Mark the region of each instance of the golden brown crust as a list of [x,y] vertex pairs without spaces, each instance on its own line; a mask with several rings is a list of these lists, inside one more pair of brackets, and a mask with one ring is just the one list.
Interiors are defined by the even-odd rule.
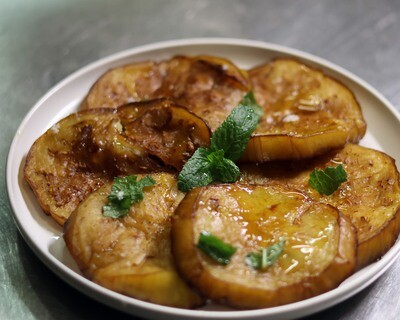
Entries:
[[[172,251],[181,275],[204,295],[214,301],[239,308],[255,308],[270,307],[290,303],[314,296],[334,288],[354,271],[356,248],[355,230],[349,220],[331,206],[314,202],[296,190],[275,186],[219,185],[194,189],[188,193],[177,209],[172,226]],[[227,266],[222,266],[213,261],[196,247],[199,233],[207,230],[238,249]],[[245,258],[247,254],[277,242],[281,235],[285,240],[284,252],[274,265],[263,271],[255,270],[245,265]]]
[[155,99],[164,97],[170,98],[187,107],[208,123],[213,132],[240,101],[246,92],[250,90],[247,74],[239,69],[230,61],[222,58],[207,56],[197,56],[193,57],[183,56],[176,56],[171,59],[158,62],[152,61],[132,64],[113,69],[105,73],[92,87],[82,105],[82,109],[109,107],[113,108],[129,102]]
[[366,266],[372,262],[377,260],[383,256],[395,243],[400,233],[400,203],[394,211],[392,218],[385,223],[381,228],[380,232],[375,232],[374,236],[372,236],[368,239],[358,244],[358,249],[360,253],[357,257],[357,270],[362,268]]
[[107,173],[83,170],[77,156],[72,154],[73,149],[82,158],[82,151],[87,149],[86,139],[92,132],[90,129],[96,116],[98,122],[107,121],[114,116],[111,110],[99,110],[97,111],[86,111],[81,113],[79,122],[76,115],[71,115],[53,126],[34,143],[27,156],[24,168],[25,179],[29,184],[36,196],[41,206],[45,213],[51,215],[59,224],[63,224],[71,211],[89,194],[111,179]]
[[111,181],[116,176],[134,173],[180,170],[186,161],[199,146],[208,146],[210,137],[210,130],[202,120],[184,108],[168,100],[161,100],[129,104],[118,109],[96,109],[80,111],[65,118],[53,126],[34,143],[28,154],[24,170],[25,178],[31,187],[44,211],[49,214],[61,225],[82,200],[105,183]]
[[[375,150],[352,144],[347,144],[343,149],[332,152],[324,156],[303,162],[293,162],[273,163],[255,166],[249,165],[242,165],[242,183],[267,184],[279,184],[296,188],[306,193],[315,200],[335,206],[345,215],[349,216],[357,230],[358,238],[358,249],[357,268],[361,268],[381,257],[393,244],[400,232],[400,183],[399,174],[393,159],[384,153]],[[341,185],[337,191],[329,196],[321,195],[308,185],[310,173],[316,168],[336,167],[338,164],[342,164],[347,173],[347,181]]]
[[206,56],[177,56],[171,59],[158,62],[151,61],[127,65],[113,69],[104,74],[92,87],[83,104],[82,108],[114,107],[127,102],[167,97],[173,99],[190,109],[209,124],[212,132],[218,127],[240,101],[246,92],[254,90],[257,100],[264,110],[264,114],[249,143],[241,159],[242,162],[261,162],[279,159],[298,159],[309,158],[343,146],[347,142],[358,142],[365,133],[366,127],[360,107],[351,91],[339,82],[317,70],[304,65],[292,59],[280,59],[252,69],[248,73],[239,69],[231,62],[222,58]]
[[265,111],[242,158],[242,161],[261,162],[273,160],[309,158],[343,146],[348,142],[358,142],[366,132],[366,125],[362,115],[360,107],[352,92],[342,84],[318,70],[314,69],[292,59],[277,59],[271,62],[253,69],[249,71],[249,75],[257,101]]
[[[143,201],[132,206],[128,215],[116,219],[102,216],[102,208],[107,202],[107,198],[111,189],[110,185],[105,186],[88,196],[71,215],[64,226],[64,239],[71,254],[86,277],[99,284],[114,291],[139,299],[168,306],[183,308],[190,308],[197,307],[205,302],[189,288],[177,274],[171,254],[170,241],[171,216],[184,195],[177,188],[176,175],[161,173],[151,175],[156,182],[155,186],[145,188]],[[144,175],[138,175],[138,179],[142,179]]]

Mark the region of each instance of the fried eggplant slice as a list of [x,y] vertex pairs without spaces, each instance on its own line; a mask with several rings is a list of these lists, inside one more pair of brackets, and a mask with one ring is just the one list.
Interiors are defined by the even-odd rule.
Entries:
[[[399,174],[394,159],[383,153],[375,150],[352,144],[347,144],[344,148],[312,160],[300,162],[273,163],[258,165],[242,165],[240,182],[261,185],[271,185],[278,184],[299,189],[313,199],[337,207],[342,213],[350,218],[357,231],[358,244],[357,263],[358,270],[384,255],[394,243],[400,234],[400,185]],[[309,186],[308,182],[311,173],[315,168],[324,169],[329,166],[334,167],[342,163],[347,175],[347,180],[331,196],[321,195]]]
[[210,130],[202,120],[184,108],[169,100],[162,99],[149,102],[132,103],[117,109],[100,109],[86,110],[70,115],[54,125],[35,142],[28,154],[24,169],[25,177],[36,196],[43,210],[62,225],[68,216],[86,196],[116,176],[142,172],[165,171],[180,170],[186,161],[198,147],[209,145]]
[[[348,219],[332,206],[313,201],[305,195],[296,190],[279,186],[254,186],[233,184],[231,185],[215,185],[191,190],[177,208],[172,225],[172,250],[178,269],[183,277],[206,297],[218,302],[239,308],[260,308],[276,306],[298,301],[320,294],[336,287],[353,272],[355,264],[356,246],[355,230]],[[221,265],[198,248],[199,235],[205,231],[217,237],[225,243],[235,247],[236,251],[227,265]],[[283,252],[272,265],[263,269],[256,269],[246,263],[246,257],[251,253],[258,253],[283,239],[284,243]]]
[[160,98],[171,98],[185,106],[207,122],[213,132],[217,128],[250,89],[250,85],[246,73],[241,70],[228,60],[222,58],[207,56],[177,56],[167,60],[142,62],[131,64],[110,70],[100,77],[90,90],[82,105],[82,109],[101,108],[114,108],[129,102],[155,99]]
[[186,162],[198,147],[204,146],[208,146],[211,134],[210,130],[203,120],[185,108],[168,99],[158,99],[152,101],[133,103],[120,107],[117,110],[123,129],[123,133],[129,145],[141,146],[149,154],[160,159],[164,165],[170,166],[180,171]]
[[366,126],[360,107],[353,94],[347,87],[318,70],[314,69],[294,60],[286,59],[278,59],[249,71],[249,75],[257,102],[264,108],[264,113],[253,135],[243,156],[241,161],[261,162],[275,160],[310,158],[331,150],[343,147],[348,142],[357,143],[365,134]]
[[[144,188],[144,198],[140,203],[133,205],[127,215],[116,219],[103,216],[102,208],[106,203],[112,187],[107,184],[87,197],[70,216],[64,227],[64,238],[70,252],[85,276],[91,280],[109,289],[138,299],[169,306],[184,308],[192,308],[200,305],[204,302],[197,294],[193,292],[179,276],[176,270],[171,253],[170,243],[171,217],[184,194],[177,189],[177,181],[175,175],[166,173],[160,173],[151,175],[157,185]],[[142,179],[144,175],[138,175],[138,179]]]

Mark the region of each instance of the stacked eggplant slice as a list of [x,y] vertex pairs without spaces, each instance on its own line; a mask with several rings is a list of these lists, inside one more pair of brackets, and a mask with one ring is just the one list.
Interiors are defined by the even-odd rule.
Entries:
[[[303,300],[333,289],[356,271],[377,260],[389,250],[400,234],[400,179],[394,160],[384,153],[357,145],[367,131],[361,108],[352,92],[340,82],[311,67],[293,59],[277,59],[245,71],[224,58],[207,56],[177,56],[167,60],[139,62],[113,69],[101,76],[88,93],[78,111],[53,125],[31,146],[25,165],[25,177],[44,211],[64,227],[64,239],[71,254],[86,277],[107,288],[138,299],[172,307],[193,308],[212,302],[242,309],[266,308]],[[196,187],[185,193],[178,188],[178,174],[197,150],[209,148],[212,135],[250,91],[261,108],[260,120],[237,164],[241,174],[235,183],[215,183]],[[317,188],[320,182],[333,180],[331,172],[343,179],[329,192]],[[132,202],[126,206],[126,189],[132,192]],[[127,184],[144,182],[140,190]]]

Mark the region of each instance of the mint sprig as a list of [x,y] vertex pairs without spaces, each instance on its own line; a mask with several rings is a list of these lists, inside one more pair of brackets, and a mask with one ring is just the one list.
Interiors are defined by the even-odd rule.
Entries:
[[239,104],[216,130],[210,139],[210,148],[199,148],[186,163],[178,177],[178,186],[179,190],[186,192],[195,187],[204,186],[216,181],[226,183],[235,182],[238,178],[240,173],[239,169],[234,162],[240,158],[246,147],[252,134],[258,123],[262,113],[262,109],[256,103],[253,93],[249,91]]
[[258,104],[254,95],[253,91],[250,91],[244,96],[240,103],[244,105],[246,105],[252,108],[259,117],[261,117],[263,114],[263,110],[261,106],[259,105]]
[[234,247],[224,242],[217,237],[206,231],[201,231],[198,242],[196,246],[206,254],[219,263],[223,265],[227,265],[230,261],[231,258],[237,249]]
[[119,218],[129,213],[130,206],[135,203],[139,203],[143,198],[143,189],[146,187],[152,186],[156,184],[156,182],[151,176],[147,176],[137,181],[137,176],[131,175],[132,176],[123,177],[119,178],[119,177],[114,178],[114,182],[109,196],[107,205],[103,206],[103,216],[115,218]]
[[328,167],[323,170],[319,169],[315,169],[310,175],[309,182],[309,186],[316,190],[322,195],[330,195],[334,193],[339,187],[343,182],[347,181],[347,174],[342,165],[342,163],[336,167]]
[[285,243],[284,239],[281,237],[278,242],[266,248],[262,248],[259,252],[255,252],[251,253],[246,256],[245,261],[246,265],[258,270],[264,270],[266,269],[275,263],[283,252]]

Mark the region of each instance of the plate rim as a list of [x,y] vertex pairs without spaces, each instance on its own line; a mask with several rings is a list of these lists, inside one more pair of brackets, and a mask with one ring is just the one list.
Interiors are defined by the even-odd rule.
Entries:
[[[351,72],[329,61],[312,54],[299,50],[276,44],[255,40],[231,38],[189,38],[185,39],[163,41],[139,46],[118,52],[99,59],[80,68],[56,84],[38,100],[23,118],[11,142],[7,157],[6,170],[7,193],[13,218],[20,233],[26,242],[44,264],[58,276],[79,291],[98,301],[114,308],[121,304],[127,309],[122,311],[134,314],[126,304],[144,311],[141,315],[155,318],[161,315],[173,316],[182,318],[187,317],[198,319],[236,319],[245,317],[249,319],[254,319],[260,317],[270,317],[286,315],[291,318],[298,317],[320,311],[336,304],[358,293],[377,279],[393,264],[400,252],[400,245],[397,247],[393,246],[364,276],[352,280],[351,285],[345,283],[340,287],[306,300],[271,308],[252,310],[217,311],[201,310],[190,310],[164,306],[143,301],[120,294],[100,286],[76,273],[30,239],[29,233],[25,230],[18,214],[16,214],[17,208],[12,194],[15,181],[19,188],[18,179],[13,176],[13,157],[20,134],[29,122],[30,119],[44,102],[65,86],[81,76],[106,64],[146,52],[158,50],[191,46],[218,45],[247,47],[291,55],[306,61],[320,65],[341,75],[360,86],[378,99],[391,114],[400,124],[400,115],[392,104],[378,91],[368,83]],[[342,292],[339,297],[334,297],[340,294],[336,290],[340,288]],[[359,285],[354,289],[354,281]],[[378,272],[371,272],[377,268]]]

